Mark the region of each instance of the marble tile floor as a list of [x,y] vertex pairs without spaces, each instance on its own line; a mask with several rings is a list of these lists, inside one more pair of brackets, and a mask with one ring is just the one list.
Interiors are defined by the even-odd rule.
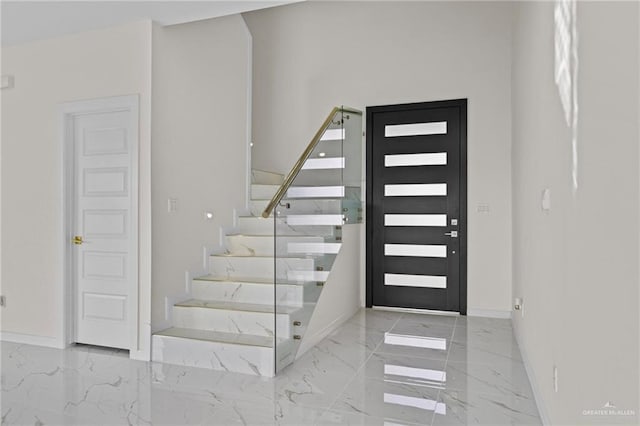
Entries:
[[257,424],[308,425],[450,425],[473,424],[498,425],[537,425],[541,423],[509,320],[412,314],[363,309],[338,330],[273,379],[233,373],[130,360],[127,352],[78,346],[63,350],[2,342],[1,346],[2,424],[32,425],[53,424],[103,425],[150,424],[180,425],[187,424],[251,425]]

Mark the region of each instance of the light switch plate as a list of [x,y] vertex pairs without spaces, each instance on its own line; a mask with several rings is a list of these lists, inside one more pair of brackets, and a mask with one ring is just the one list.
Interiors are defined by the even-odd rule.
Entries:
[[549,212],[551,209],[551,193],[549,188],[543,189],[541,202],[542,210],[545,212]]
[[477,205],[477,212],[480,213],[488,213],[490,212],[490,208],[489,204],[482,203]]
[[9,89],[14,87],[14,77],[10,75],[3,75],[1,76],[0,87],[2,89]]
[[178,201],[176,198],[169,198],[168,201],[167,208],[169,213],[174,213],[177,211],[177,207]]

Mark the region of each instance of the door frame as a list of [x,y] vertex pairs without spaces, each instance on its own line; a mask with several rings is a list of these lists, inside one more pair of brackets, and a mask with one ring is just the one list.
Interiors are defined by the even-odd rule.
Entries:
[[128,300],[130,301],[127,312],[128,318],[130,357],[136,354],[139,335],[139,263],[140,259],[139,242],[139,150],[140,141],[139,128],[139,95],[126,95],[60,103],[59,108],[60,138],[62,145],[62,195],[62,251],[63,255],[62,296],[61,306],[63,310],[62,337],[63,348],[73,344],[76,336],[75,321],[77,309],[75,294],[76,290],[74,262],[74,248],[72,243],[75,214],[75,170],[73,120],[77,115],[128,111],[132,117],[131,164],[131,217],[131,231],[130,252],[135,260],[130,270],[134,285],[129,289]]
[[461,315],[467,315],[467,174],[467,98],[460,99],[379,106],[366,107],[366,203],[366,294],[365,303],[368,308],[373,307],[373,284],[372,280],[373,256],[373,248],[371,243],[373,239],[373,208],[372,204],[373,198],[373,157],[372,153],[373,143],[372,137],[373,133],[372,119],[374,113],[403,111],[407,110],[437,108],[456,107],[460,109],[460,195],[459,240],[460,247],[459,294],[459,311]]

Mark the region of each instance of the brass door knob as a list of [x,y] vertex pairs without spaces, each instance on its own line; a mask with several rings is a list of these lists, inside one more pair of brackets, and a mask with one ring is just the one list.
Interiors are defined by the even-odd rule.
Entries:
[[83,244],[83,240],[82,236],[74,236],[73,241],[73,242],[75,245],[79,245]]

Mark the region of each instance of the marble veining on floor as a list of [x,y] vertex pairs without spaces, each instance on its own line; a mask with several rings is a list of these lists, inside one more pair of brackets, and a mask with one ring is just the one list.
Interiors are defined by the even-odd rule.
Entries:
[[159,424],[172,425],[195,424],[246,425],[263,424],[304,425],[541,425],[540,419],[509,320],[412,314],[363,309],[339,329],[274,378],[265,378],[221,371],[129,360],[126,352],[82,346],[61,350],[3,342],[1,372],[2,397],[0,404],[3,425],[88,424]]

